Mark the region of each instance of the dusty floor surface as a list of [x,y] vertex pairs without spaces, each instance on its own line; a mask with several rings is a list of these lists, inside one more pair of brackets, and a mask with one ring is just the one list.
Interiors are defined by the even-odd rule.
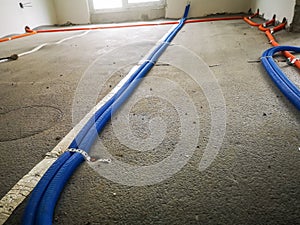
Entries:
[[[114,158],[111,164],[102,164],[98,167],[92,164],[84,163],[76,172],[64,190],[55,211],[54,224],[78,225],[109,224],[284,224],[300,224],[300,114],[275,86],[260,63],[250,62],[259,58],[264,50],[270,47],[264,34],[241,20],[192,24],[186,25],[174,40],[172,45],[138,88],[135,94],[105,128],[91,152],[92,156],[104,157],[103,148]],[[74,39],[57,46],[48,46],[36,53],[23,57],[16,61],[0,64],[0,150],[1,154],[0,175],[0,197],[4,196],[14,184],[43,158],[96,102],[107,94],[127,73],[132,66],[140,60],[171,27],[150,27],[93,31],[83,37]],[[173,155],[175,149],[182,152],[170,167],[171,175],[163,171],[147,181],[142,176],[129,177],[125,170],[115,171],[111,175],[107,169],[120,161],[128,165],[149,168]],[[42,43],[53,42],[81,32],[72,33],[41,34],[1,44],[1,56],[27,51]],[[199,163],[207,151],[214,120],[227,125],[225,130],[213,129],[224,134],[224,139],[212,141],[221,144],[218,154],[206,170],[199,171]],[[300,45],[300,35],[283,31],[275,35],[281,45]],[[13,214],[5,224],[19,224],[26,201]],[[295,68],[288,68],[285,63],[281,63],[284,70],[297,81],[299,73]],[[191,71],[182,71],[178,62],[189,67]],[[214,109],[222,113],[220,117],[213,118]],[[210,94],[215,92],[220,97],[216,101]],[[199,77],[194,79],[192,73]]]

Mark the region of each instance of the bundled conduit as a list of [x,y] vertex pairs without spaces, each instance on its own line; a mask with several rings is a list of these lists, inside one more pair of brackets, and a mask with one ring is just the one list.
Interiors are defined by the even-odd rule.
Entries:
[[279,67],[275,62],[273,58],[273,55],[278,52],[283,51],[291,51],[295,52],[300,53],[300,47],[284,46],[277,46],[279,47],[274,47],[269,49],[264,52],[261,58],[261,61],[264,67],[271,78],[284,95],[295,105],[298,110],[300,110],[300,91],[298,87],[289,80],[287,76],[283,73]]
[[166,38],[152,53],[148,58],[132,75],[114,96],[102,106],[86,124],[73,141],[69,147],[69,150],[62,154],[48,170],[39,182],[31,194],[23,216],[23,225],[35,225],[33,224],[45,225],[52,224],[55,206],[62,191],[65,185],[78,166],[83,162],[91,147],[97,137],[111,117],[116,111],[126,100],[132,93],[142,79],[151,69],[176,35],[184,25],[190,8],[190,4],[188,4],[185,9],[183,18],[179,22],[179,23]]

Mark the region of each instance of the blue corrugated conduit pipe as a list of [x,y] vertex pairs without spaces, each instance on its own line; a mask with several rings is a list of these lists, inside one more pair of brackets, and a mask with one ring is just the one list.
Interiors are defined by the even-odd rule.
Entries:
[[277,46],[279,47],[274,47],[269,49],[264,52],[261,58],[261,61],[264,67],[271,78],[284,95],[295,105],[298,110],[300,110],[300,90],[294,83],[290,81],[286,75],[284,74],[276,63],[273,58],[273,55],[277,53],[277,52],[286,51],[300,53],[300,47],[286,46]]
[[[32,225],[36,224],[41,225],[45,225],[52,224],[55,206],[62,191],[65,185],[78,166],[85,160],[83,154],[77,152],[65,151],[47,171],[35,188],[32,193],[25,209],[23,219],[23,225]],[[73,141],[69,147],[69,149],[74,149],[81,150],[88,153],[92,145],[97,137],[111,117],[116,111],[128,98],[141,81],[151,69],[176,35],[184,25],[187,18],[190,7],[189,3],[185,9],[184,15],[177,26],[153,52],[147,59],[133,74],[129,79],[111,99],[104,104],[86,124]]]

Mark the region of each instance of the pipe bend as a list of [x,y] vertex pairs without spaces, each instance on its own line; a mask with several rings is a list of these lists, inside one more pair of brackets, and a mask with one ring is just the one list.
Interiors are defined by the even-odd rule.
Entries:
[[[300,61],[296,59],[298,58],[297,57],[288,51],[282,51],[282,53],[287,59],[288,60],[291,62],[293,62],[292,65],[293,65],[299,69],[300,69]],[[271,33],[270,30],[267,30],[265,33],[269,40],[269,43],[273,46],[275,47],[280,46],[278,42],[276,41],[274,37]]]
[[276,85],[281,91],[299,111],[300,109],[300,89],[283,73],[279,67],[275,62],[273,58],[273,55],[278,52],[283,51],[293,51],[299,53],[300,53],[300,47],[286,46],[279,46],[268,49],[264,52],[262,56],[261,61],[264,67],[269,75]]
[[251,18],[246,17],[242,18],[245,19],[243,20],[249,24],[249,25],[258,27],[258,26],[262,25],[261,24],[253,22],[251,19]]
[[243,18],[245,22],[246,22],[250,25],[253,26],[257,26],[257,27],[261,24],[256,23],[251,20],[252,19],[259,16],[259,10],[258,8],[255,14],[254,12],[254,14],[247,17],[245,17]]
[[275,25],[276,19],[276,15],[274,14],[273,18],[270,20],[266,22],[259,25],[259,30],[264,32],[270,29],[268,27],[272,25]]
[[274,33],[279,31],[285,29],[286,25],[287,25],[287,21],[285,17],[282,22],[278,25],[273,28],[273,31]]
[[259,15],[259,11],[260,13],[259,7],[256,12],[252,15],[249,16],[249,19],[251,19],[255,17],[258,17]]
[[279,31],[285,29],[286,23],[282,23],[272,28],[268,28],[263,26],[263,25],[262,23],[259,27],[259,30],[264,32],[269,31],[270,33],[274,33]]

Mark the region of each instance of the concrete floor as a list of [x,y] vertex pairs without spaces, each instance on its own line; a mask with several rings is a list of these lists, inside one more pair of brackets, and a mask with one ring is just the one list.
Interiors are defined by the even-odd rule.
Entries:
[[[164,56],[138,88],[138,92],[148,97],[138,99],[133,97],[127,103],[133,107],[122,109],[100,135],[101,142],[114,158],[131,165],[148,166],[159,162],[170,155],[180,141],[182,130],[180,121],[187,121],[191,131],[195,131],[186,147],[193,150],[192,155],[184,155],[189,161],[177,173],[166,179],[161,175],[162,181],[154,184],[135,186],[121,184],[131,179],[119,175],[120,183],[105,178],[87,163],[83,164],[69,181],[56,207],[54,224],[82,225],[93,224],[279,224],[300,224],[300,113],[281,93],[270,79],[260,63],[249,63],[248,60],[257,60],[264,50],[270,47],[264,34],[240,20],[192,24],[187,24],[177,36]],[[169,30],[170,26],[151,27],[93,31],[81,38],[74,39],[57,46],[48,46],[36,53],[23,57],[16,61],[0,64],[0,130],[1,134],[0,197],[4,196],[20,178],[30,171],[71,129],[76,122],[95,104],[95,99],[101,99],[124,77],[132,66],[147,53],[160,38]],[[213,87],[219,87],[226,103],[226,132],[218,155],[206,170],[199,172],[199,164],[206,150],[212,123],[210,103],[205,92],[207,87],[201,86],[187,74],[169,63],[182,55],[169,55],[177,46],[193,51],[199,58],[199,64],[205,72],[209,67],[211,73],[216,79]],[[26,51],[44,42],[54,42],[79,32],[72,33],[41,34],[1,44],[1,57]],[[129,128],[136,140],[147,139],[153,130],[159,133],[163,129],[163,137],[151,152],[137,151],[119,136],[127,134]],[[300,45],[300,35],[283,31],[275,35],[280,44]],[[25,203],[21,204],[5,224],[20,224]],[[189,100],[193,103],[192,109],[185,108],[185,101],[180,100],[182,94],[173,90],[175,86],[189,96]],[[165,123],[157,130],[148,123],[158,116]],[[165,91],[179,101],[179,107],[162,97]],[[284,70],[289,74],[300,74],[295,68],[289,68],[281,63]],[[101,156],[99,140],[91,155]],[[171,88],[160,85],[160,78],[172,82]],[[99,88],[83,86],[87,76],[90,84],[98,84]],[[120,119],[129,110],[129,125]],[[182,63],[190,63],[190,58],[181,58]],[[133,178],[137,180],[143,180],[142,176]]]

